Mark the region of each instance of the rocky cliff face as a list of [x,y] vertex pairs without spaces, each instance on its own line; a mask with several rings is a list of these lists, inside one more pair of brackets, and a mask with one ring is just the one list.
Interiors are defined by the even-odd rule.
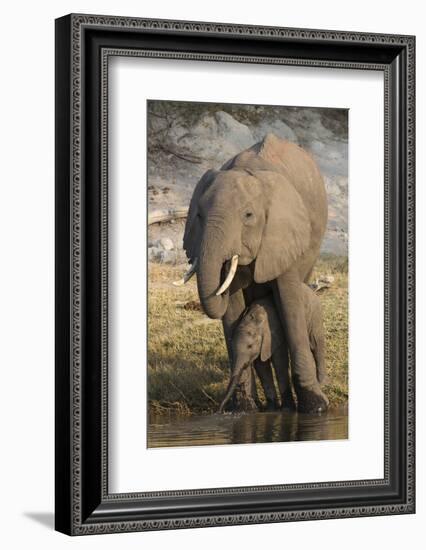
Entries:
[[[149,211],[179,207],[188,205],[194,188],[201,175],[209,168],[217,169],[231,157],[262,139],[268,132],[297,143],[312,153],[318,163],[325,180],[329,202],[329,221],[322,251],[338,255],[347,255],[348,241],[348,131],[346,110],[299,107],[279,107],[169,102],[155,101],[148,104],[148,191]],[[153,246],[160,247],[159,240],[163,238],[171,239],[175,253],[170,253],[170,242],[165,255],[160,251],[150,251],[150,259],[173,258],[177,261],[183,259],[180,250],[182,246],[183,222],[150,226],[149,239]]]

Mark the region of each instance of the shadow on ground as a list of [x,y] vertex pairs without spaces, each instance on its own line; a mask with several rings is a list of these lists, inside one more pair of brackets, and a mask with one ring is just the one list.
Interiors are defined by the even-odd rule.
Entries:
[[51,512],[24,512],[24,516],[52,530],[54,529],[54,514]]

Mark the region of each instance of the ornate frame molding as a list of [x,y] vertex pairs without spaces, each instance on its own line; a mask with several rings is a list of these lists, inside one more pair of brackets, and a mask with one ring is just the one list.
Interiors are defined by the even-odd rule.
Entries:
[[[57,207],[57,216],[69,215],[68,227],[57,220],[57,238],[60,246],[68,239],[67,254],[58,251],[59,305],[69,300],[69,316],[57,311],[57,330],[68,329],[68,334],[59,338],[56,367],[57,385],[57,529],[74,535],[223,525],[290,521],[407,513],[414,512],[414,192],[415,77],[414,37],[272,27],[82,15],[71,15],[57,21],[57,172],[56,176],[57,194],[69,193]],[[112,56],[121,56],[294,65],[383,71],[385,80],[385,437],[385,475],[383,480],[346,481],[342,482],[148,493],[108,494],[107,451],[108,355],[107,350],[108,282],[107,203],[108,199],[107,142],[108,105],[108,59]],[[122,511],[129,505],[135,507],[146,498],[246,495],[256,493],[291,493],[309,490],[338,490],[392,486],[391,437],[404,437],[406,469],[401,473],[404,499],[378,505],[314,507],[307,502],[306,510],[257,511],[238,513],[193,514],[173,519],[166,517],[144,519],[144,511],[131,518]],[[87,396],[85,373],[85,324],[88,259],[87,231],[94,230],[88,220],[85,200],[87,192],[87,135],[90,88],[87,66],[95,62],[99,64],[100,102],[99,134],[100,138],[99,203],[99,286],[100,397],[96,423],[99,434],[98,468],[89,471],[99,473],[99,480],[88,485],[84,451],[88,453],[84,429],[88,414],[84,406]],[[366,58],[361,60],[269,55],[200,52],[107,44],[89,46],[89,31],[96,38],[96,31],[110,30],[119,35],[151,37],[161,35],[172,37],[230,37],[240,42],[254,38],[277,43],[289,41],[293,44],[322,44],[329,49],[367,45],[375,50],[389,53],[389,59],[379,62]],[[398,435],[391,431],[391,418],[395,388],[392,384],[391,362],[397,352],[401,363],[399,375],[404,377],[406,414]],[[402,320],[400,336],[406,337],[396,351],[390,336],[395,308],[392,292],[396,284],[401,285],[401,304],[404,309],[396,311]],[[391,117],[397,100],[406,105],[405,133],[398,137],[395,119]],[[396,281],[392,267],[396,256],[403,254]],[[69,119],[64,128],[60,128],[68,104]],[[64,388],[69,392],[69,401],[62,403]],[[69,280],[69,288],[62,288],[61,281]],[[64,482],[69,484],[68,490],[58,488]],[[398,242],[392,227],[398,225]],[[400,151],[395,167],[394,151]],[[67,420],[69,429],[62,434]],[[67,187],[63,178],[69,178]]]

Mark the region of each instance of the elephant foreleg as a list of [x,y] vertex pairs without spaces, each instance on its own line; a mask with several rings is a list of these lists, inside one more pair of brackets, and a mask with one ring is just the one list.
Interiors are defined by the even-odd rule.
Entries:
[[272,370],[271,365],[269,360],[264,362],[259,358],[254,361],[254,367],[262,385],[264,392],[266,400],[266,410],[270,411],[275,410],[279,408],[279,403],[277,397],[276,389],[274,383]]
[[304,307],[302,288],[299,275],[296,270],[290,270],[276,279],[275,297],[285,331],[290,354],[292,378],[297,397],[299,411],[310,413],[324,411],[328,406],[328,399],[321,390],[317,377],[316,364],[311,350]]
[[272,362],[276,375],[281,398],[281,407],[284,409],[290,409],[294,410],[296,408],[296,404],[293,393],[292,388],[290,370],[289,357],[287,344],[285,342],[275,350],[272,356]]

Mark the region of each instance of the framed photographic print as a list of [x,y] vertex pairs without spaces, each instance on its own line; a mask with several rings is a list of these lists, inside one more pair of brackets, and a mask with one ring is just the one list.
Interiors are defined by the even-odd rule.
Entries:
[[415,38],[405,36],[72,14],[56,20],[56,530],[72,535],[413,513],[414,507],[414,240]]

